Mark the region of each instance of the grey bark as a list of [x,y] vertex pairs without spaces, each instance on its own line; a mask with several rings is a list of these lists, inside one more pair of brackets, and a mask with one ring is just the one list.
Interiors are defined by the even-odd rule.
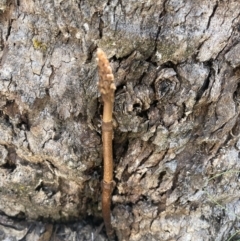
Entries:
[[[0,228],[1,240],[59,240],[106,240],[104,230],[97,229],[102,221],[100,204],[102,170],[101,123],[102,107],[97,88],[97,74],[95,56],[97,47],[101,47],[111,59],[117,86],[114,113],[115,134],[114,139],[115,178],[116,185],[113,193],[112,204],[113,226],[119,240],[206,241],[238,240],[240,236],[239,208],[240,128],[239,120],[240,82],[240,13],[240,2],[232,0],[193,1],[189,0],[98,1],[28,0],[0,1],[0,55],[1,59],[0,74]],[[47,224],[47,222],[67,222],[64,224]]]

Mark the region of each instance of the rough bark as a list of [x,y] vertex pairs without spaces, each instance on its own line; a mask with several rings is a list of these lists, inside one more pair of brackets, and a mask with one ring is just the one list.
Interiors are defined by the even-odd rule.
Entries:
[[[0,98],[0,203],[1,217],[0,234],[3,240],[10,236],[18,240],[93,240],[106,240],[104,233],[94,229],[102,222],[100,206],[102,169],[101,124],[102,105],[97,90],[97,73],[95,57],[97,47],[101,47],[110,58],[117,86],[114,110],[114,133],[115,187],[112,200],[112,223],[119,240],[142,240],[215,241],[236,240],[240,238],[239,206],[240,128],[239,120],[240,82],[240,19],[239,14],[240,2],[235,0],[179,0],[160,0],[82,1],[44,0],[40,1],[26,0],[6,0],[0,2]],[[64,225],[41,224],[38,220],[67,223]],[[74,220],[75,224],[67,225]]]

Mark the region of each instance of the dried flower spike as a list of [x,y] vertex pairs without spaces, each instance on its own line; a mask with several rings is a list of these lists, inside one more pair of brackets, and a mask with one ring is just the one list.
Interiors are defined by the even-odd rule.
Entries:
[[104,171],[102,186],[102,212],[106,230],[109,240],[114,240],[114,232],[111,223],[111,197],[113,186],[113,165],[112,144],[113,130],[112,121],[112,117],[114,98],[114,93],[116,88],[114,82],[114,77],[112,73],[112,70],[106,55],[101,49],[98,49],[97,52],[98,69],[99,77],[99,81],[98,86],[104,103],[103,110],[102,133],[103,149]]

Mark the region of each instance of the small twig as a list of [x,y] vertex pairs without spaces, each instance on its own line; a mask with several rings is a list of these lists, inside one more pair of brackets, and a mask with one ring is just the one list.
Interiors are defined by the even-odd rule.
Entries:
[[104,225],[104,223],[102,223],[96,230],[93,234],[93,240],[91,241],[95,241],[102,229]]
[[114,93],[116,88],[114,82],[114,77],[109,62],[105,53],[100,49],[98,49],[97,54],[98,67],[99,77],[99,81],[98,85],[102,98],[104,104],[103,109],[102,132],[103,149],[104,171],[102,186],[102,213],[105,225],[106,230],[109,240],[114,240],[114,232],[111,223],[111,212],[110,214],[111,206],[111,197],[113,186],[113,165],[112,144],[113,132],[112,117],[114,98]]

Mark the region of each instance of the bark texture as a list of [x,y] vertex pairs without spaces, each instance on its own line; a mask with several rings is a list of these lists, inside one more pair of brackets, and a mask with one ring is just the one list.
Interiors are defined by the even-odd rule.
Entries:
[[[236,0],[157,0],[111,0],[73,0],[69,1],[57,0],[5,0],[0,2],[0,166],[0,234],[3,240],[12,237],[17,240],[106,240],[104,234],[95,229],[92,221],[87,225],[88,220],[101,220],[100,204],[102,171],[101,120],[102,107],[97,88],[97,71],[95,57],[97,47],[102,48],[110,58],[117,86],[114,110],[115,134],[114,138],[115,182],[112,203],[113,225],[119,240],[206,241],[236,240],[240,238],[239,206],[240,128],[239,106],[240,98],[240,2]],[[15,218],[61,222],[78,221],[75,226],[43,224],[37,222],[29,227],[29,221],[17,222]],[[37,235],[35,239],[28,235]]]

